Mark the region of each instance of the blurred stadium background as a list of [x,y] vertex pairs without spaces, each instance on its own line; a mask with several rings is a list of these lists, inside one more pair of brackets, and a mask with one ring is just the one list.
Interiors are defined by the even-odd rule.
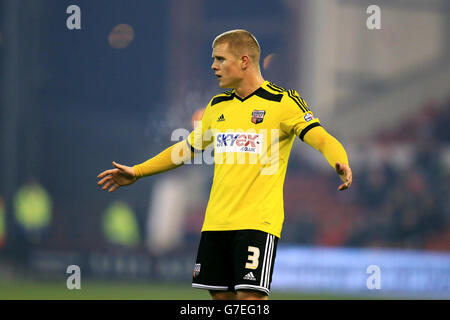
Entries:
[[[443,0],[358,1],[354,0],[215,1],[205,0],[130,1],[122,0],[0,0],[0,299],[210,299],[206,292],[189,287],[213,170],[211,165],[187,165],[175,171],[145,179],[109,195],[96,186],[98,172],[111,167],[112,160],[128,165],[143,162],[180,138],[172,134],[176,128],[191,130],[192,116],[220,91],[210,69],[211,43],[215,36],[229,29],[244,28],[255,34],[262,47],[263,77],[284,87],[298,90],[327,130],[341,141],[348,151],[355,182],[347,192],[337,192],[338,178],[319,153],[299,141],[294,144],[285,184],[285,222],[276,260],[271,299],[391,298],[450,298],[450,267],[450,138],[449,134],[450,106],[450,2]],[[366,29],[367,9],[372,3],[381,7],[381,30]],[[81,290],[66,289],[67,266],[78,265],[81,270]],[[81,8],[81,29],[68,30],[66,23],[70,4]],[[381,289],[369,290],[367,285],[369,265],[381,268]]]

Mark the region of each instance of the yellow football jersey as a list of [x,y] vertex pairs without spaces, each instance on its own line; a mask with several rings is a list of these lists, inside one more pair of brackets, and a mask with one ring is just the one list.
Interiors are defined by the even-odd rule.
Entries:
[[295,90],[286,90],[266,80],[256,91],[243,99],[236,96],[233,90],[215,96],[206,107],[200,124],[188,135],[187,144],[194,150],[205,150],[210,143],[214,143],[214,178],[203,224],[202,231],[253,229],[260,230],[280,237],[284,218],[283,197],[283,187],[289,156],[295,137],[303,138],[306,132],[316,126],[320,126],[320,122],[309,109],[306,103]]

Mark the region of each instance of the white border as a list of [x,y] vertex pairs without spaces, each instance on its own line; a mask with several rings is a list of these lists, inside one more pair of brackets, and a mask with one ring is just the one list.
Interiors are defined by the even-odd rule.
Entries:
[[192,287],[201,289],[216,290],[224,290],[229,291],[229,287],[227,286],[215,286],[207,285],[192,283]]
[[264,287],[254,285],[242,284],[241,285],[237,285],[233,288],[235,288],[235,290],[244,289],[250,289],[259,291],[263,291],[264,292],[268,295],[270,291],[270,290]]

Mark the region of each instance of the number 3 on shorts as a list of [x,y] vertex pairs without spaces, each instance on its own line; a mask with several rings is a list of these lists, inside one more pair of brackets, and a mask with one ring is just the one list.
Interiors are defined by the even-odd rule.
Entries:
[[248,260],[249,262],[246,263],[245,268],[250,269],[257,269],[259,262],[260,251],[258,247],[248,246],[248,253],[249,251]]

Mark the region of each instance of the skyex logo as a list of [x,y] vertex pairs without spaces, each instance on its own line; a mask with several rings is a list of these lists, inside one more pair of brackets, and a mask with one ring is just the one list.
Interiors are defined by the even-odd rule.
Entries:
[[263,135],[254,133],[232,132],[234,133],[219,133],[215,135],[215,153],[236,152],[252,153],[261,154],[261,151]]

